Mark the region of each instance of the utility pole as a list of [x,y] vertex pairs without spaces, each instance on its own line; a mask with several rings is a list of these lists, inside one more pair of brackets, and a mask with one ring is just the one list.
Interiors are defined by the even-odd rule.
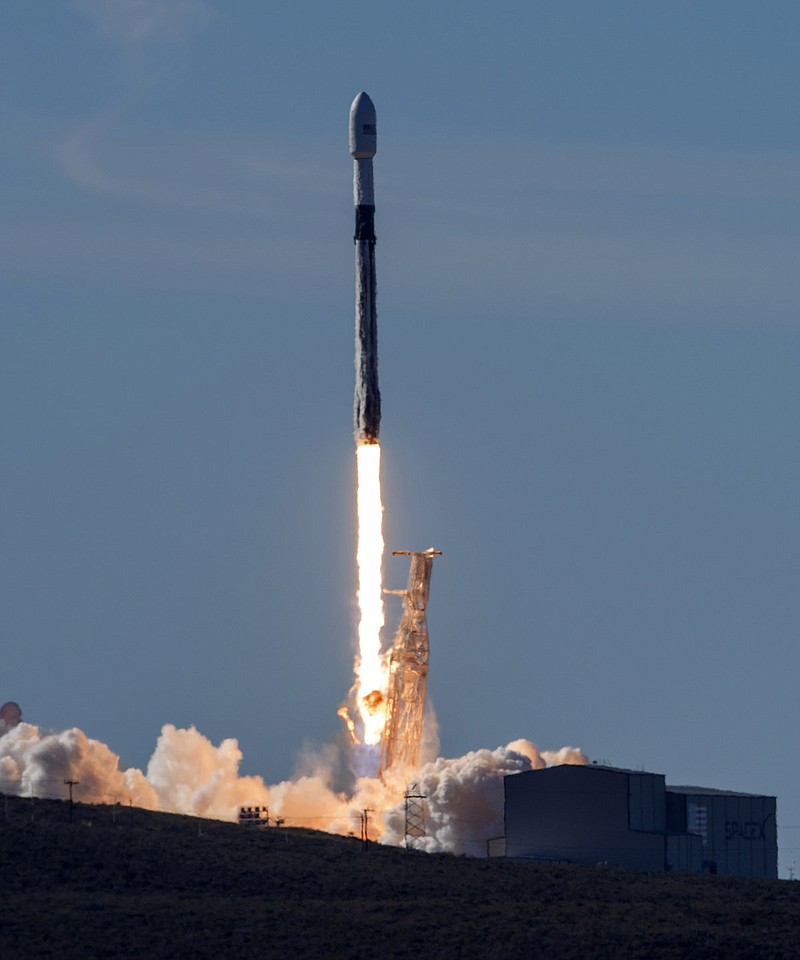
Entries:
[[69,822],[73,823],[73,790],[74,786],[78,785],[79,781],[68,779],[64,780],[64,784],[68,786],[69,790]]
[[372,808],[364,808],[361,813],[361,838],[363,846],[363,850],[366,852],[368,848],[369,838],[368,834],[369,820],[369,813],[373,812]]
[[407,786],[404,796],[405,806],[405,847],[407,851],[411,848],[411,839],[425,837],[424,812],[422,802],[427,796],[412,791],[418,791],[418,784],[412,784],[410,788]]

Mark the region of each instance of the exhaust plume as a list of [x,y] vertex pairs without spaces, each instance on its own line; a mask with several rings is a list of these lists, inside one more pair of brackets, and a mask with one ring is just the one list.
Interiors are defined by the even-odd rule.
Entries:
[[381,651],[381,631],[384,624],[384,610],[382,584],[382,562],[384,546],[382,527],[383,508],[381,498],[380,469],[381,449],[377,443],[359,445],[356,449],[358,537],[357,555],[358,575],[358,601],[360,612],[358,635],[359,648],[355,663],[356,680],[354,690],[355,704],[360,719],[355,736],[366,745],[379,745],[385,720],[385,695],[388,681],[386,657]]
[[80,802],[101,804],[128,803],[143,808],[223,820],[236,820],[240,805],[268,805],[272,820],[280,819],[286,826],[305,827],[346,835],[359,835],[362,810],[370,810],[368,833],[371,839],[393,845],[405,842],[404,793],[411,782],[424,799],[426,837],[413,841],[421,850],[486,855],[485,841],[503,831],[503,775],[560,763],[586,763],[583,753],[569,746],[555,753],[541,752],[526,739],[492,750],[477,750],[459,758],[430,760],[418,771],[391,768],[384,780],[361,776],[343,790],[333,786],[342,779],[341,760],[334,747],[302,757],[300,775],[269,787],[260,776],[239,776],[242,754],[235,739],[226,739],[216,746],[192,726],[182,730],[168,723],[163,727],[146,771],[120,768],[119,757],[107,746],[76,728],[47,732],[25,721],[13,727],[0,720],[0,793],[21,796],[64,798],[64,780],[76,780],[75,797]]
[[[504,792],[503,779],[505,775],[564,763],[584,764],[588,761],[580,750],[568,746],[555,753],[541,751],[530,741],[522,739],[492,750],[481,749],[453,759],[439,758],[423,766],[413,777],[414,793],[424,797],[425,836],[414,840],[414,846],[427,852],[449,852],[474,856],[486,856],[486,840],[501,836],[504,831]],[[384,814],[385,831],[381,841],[391,845],[403,844],[405,837],[405,804],[400,803]]]

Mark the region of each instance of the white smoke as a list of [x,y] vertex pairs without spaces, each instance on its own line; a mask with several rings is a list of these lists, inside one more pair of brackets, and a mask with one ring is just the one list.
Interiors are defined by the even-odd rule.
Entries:
[[242,754],[235,739],[224,739],[217,747],[193,727],[181,729],[165,724],[145,773],[137,769],[122,770],[118,757],[108,746],[75,728],[63,731],[43,731],[26,721],[11,727],[0,718],[0,793],[23,796],[66,797],[65,781],[75,781],[74,794],[78,801],[102,804],[129,803],[142,808],[234,821],[241,805],[266,805],[273,820],[279,818],[288,826],[308,827],[333,833],[360,835],[361,816],[367,811],[369,835],[391,845],[405,842],[405,790],[413,784],[413,792],[423,796],[426,836],[413,842],[421,849],[483,856],[486,852],[486,840],[503,834],[503,775],[563,763],[586,763],[582,752],[569,746],[555,753],[541,752],[528,740],[518,740],[494,750],[478,750],[454,759],[438,758],[425,763],[419,771],[390,771],[385,780],[361,776],[347,790],[335,789],[341,763],[333,746],[319,753],[307,752],[300,761],[298,776],[269,787],[260,776],[239,776]]
[[[448,852],[478,856],[486,855],[486,840],[504,835],[504,790],[503,779],[505,775],[564,763],[584,765],[587,761],[581,750],[567,746],[556,752],[541,752],[528,740],[520,739],[493,750],[481,749],[453,759],[439,758],[424,765],[414,777],[413,793],[422,798],[422,806],[425,816],[425,836],[414,841],[414,847],[430,852]],[[381,841],[389,844],[401,844],[405,838],[405,803],[401,802],[383,815],[385,830]]]
[[167,723],[163,727],[154,752],[148,763],[146,778],[158,797],[160,809],[171,812],[186,813],[217,819],[235,819],[239,806],[250,804],[267,804],[268,790],[262,778],[255,776],[239,777],[239,770],[242,754],[235,739],[224,739],[217,748],[193,727],[181,730]]
[[159,809],[158,796],[139,770],[121,771],[118,757],[105,744],[90,738],[77,728],[56,732],[44,732],[31,723],[20,722],[17,726],[0,730],[0,791],[10,795],[33,796],[63,796],[63,782],[70,780],[78,782],[80,791],[76,796],[86,802],[109,803],[126,801],[148,809]]

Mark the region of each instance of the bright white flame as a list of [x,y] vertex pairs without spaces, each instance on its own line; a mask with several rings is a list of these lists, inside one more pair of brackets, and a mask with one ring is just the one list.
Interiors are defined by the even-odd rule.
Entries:
[[376,444],[363,444],[356,447],[357,467],[357,485],[358,538],[357,557],[359,583],[358,588],[358,600],[360,611],[359,634],[359,653],[355,663],[357,704],[363,725],[363,739],[366,744],[379,744],[385,720],[385,697],[387,686],[385,657],[381,655],[381,630],[384,624],[384,613],[381,572],[384,544],[382,533],[382,508],[380,482],[380,446]]

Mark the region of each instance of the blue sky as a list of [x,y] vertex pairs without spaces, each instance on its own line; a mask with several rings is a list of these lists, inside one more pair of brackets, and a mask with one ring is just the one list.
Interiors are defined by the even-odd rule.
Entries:
[[[389,548],[442,548],[431,589],[431,686],[445,756],[526,736],[545,749],[574,743],[593,757],[665,773],[669,783],[695,783],[778,795],[782,874],[800,851],[800,775],[796,769],[798,646],[798,269],[800,186],[798,7],[789,3],[441,3],[266,4],[247,0],[59,0],[5,4],[0,12],[1,378],[3,448],[0,607],[4,653],[0,699],[18,699],[28,720],[56,728],[77,725],[110,744],[126,764],[145,764],[162,723],[195,724],[211,738],[238,737],[246,769],[274,782],[291,774],[298,749],[336,736],[336,710],[350,683],[355,610],[352,402],[352,201],[346,118],[353,95],[365,88],[378,106],[379,152],[375,159],[386,535]],[[405,564],[387,560],[389,586],[405,583]]]

